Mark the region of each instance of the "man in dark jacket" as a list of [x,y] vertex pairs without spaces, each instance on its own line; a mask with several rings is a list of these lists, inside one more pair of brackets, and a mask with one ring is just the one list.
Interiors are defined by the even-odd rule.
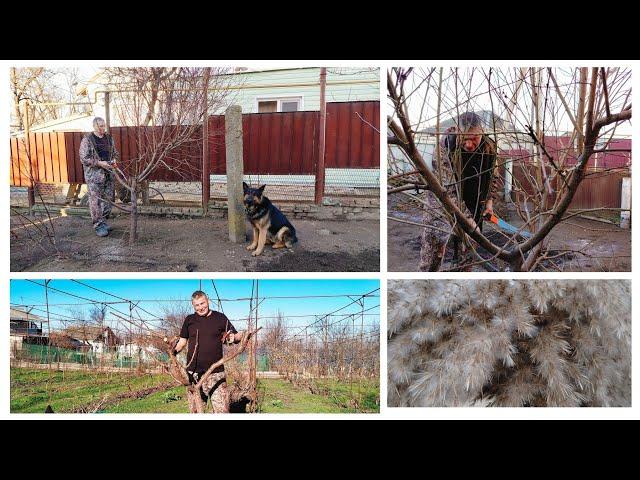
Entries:
[[[496,167],[497,150],[495,143],[484,133],[481,118],[473,112],[467,112],[458,116],[458,125],[448,128],[440,146],[444,149],[441,162],[434,158],[434,171],[453,199],[468,216],[473,219],[481,231],[484,214],[493,214],[493,203],[499,191]],[[420,271],[435,271],[439,270],[446,251],[447,243],[452,239],[457,242],[451,226],[452,220],[432,192],[425,192],[425,214],[423,222],[426,226],[422,233]],[[458,203],[458,199],[462,199],[462,204]]]

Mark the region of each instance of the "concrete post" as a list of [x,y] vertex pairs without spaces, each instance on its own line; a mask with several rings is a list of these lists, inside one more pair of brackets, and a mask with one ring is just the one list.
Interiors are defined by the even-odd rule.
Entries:
[[242,190],[243,170],[242,111],[240,105],[233,105],[228,107],[225,113],[226,170],[227,180],[228,214],[229,239],[235,243],[246,242],[246,236],[245,215],[243,205],[243,188]]
[[210,72],[210,67],[205,68],[204,77],[204,81],[203,102],[202,106],[203,114],[203,120],[202,131],[203,135],[202,152],[202,200],[203,216],[207,215],[210,196],[210,162],[208,145],[209,147],[209,134],[208,125],[209,121],[208,106],[208,91]]
[[[631,209],[631,176],[626,176],[622,178],[621,199],[621,209]],[[621,220],[620,227],[625,229],[631,228],[631,211],[621,211]]]
[[322,67],[320,70],[320,104],[318,148],[318,157],[315,174],[315,187],[314,200],[317,205],[321,204],[324,195],[325,181],[325,158],[324,160],[325,150],[326,109],[326,100],[325,96],[326,82],[326,67]]
[[110,92],[106,91],[108,92],[104,92],[105,114],[105,119],[106,129],[107,133],[110,133]]
[[506,203],[512,203],[511,193],[512,189],[513,173],[513,159],[508,159],[505,163],[504,188],[504,197]]
[[27,190],[28,196],[28,205],[30,210],[35,204],[35,179],[33,169],[33,163],[32,154],[35,153],[31,151],[30,138],[30,104],[29,99],[26,99],[24,103],[24,116],[25,146],[27,154],[27,172],[29,179],[29,185]]
[[203,216],[207,215],[210,196],[210,171],[209,146],[209,131],[208,126],[209,120],[209,116],[206,109],[206,102],[205,104],[205,111],[202,129],[203,134],[202,153],[202,176],[201,180],[202,184],[202,197],[201,201],[203,210]]

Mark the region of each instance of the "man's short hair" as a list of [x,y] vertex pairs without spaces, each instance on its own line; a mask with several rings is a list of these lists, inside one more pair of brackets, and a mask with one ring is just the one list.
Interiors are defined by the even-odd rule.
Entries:
[[207,294],[204,292],[200,290],[196,290],[192,295],[191,297],[193,301],[194,300],[197,298],[204,297],[208,298]]
[[102,121],[103,122],[106,124],[105,120],[103,118],[99,117],[95,117],[93,120],[93,127],[96,127],[98,122]]
[[483,128],[482,120],[479,115],[473,112],[466,112],[461,114],[458,118],[458,125],[462,131],[467,131],[472,128]]

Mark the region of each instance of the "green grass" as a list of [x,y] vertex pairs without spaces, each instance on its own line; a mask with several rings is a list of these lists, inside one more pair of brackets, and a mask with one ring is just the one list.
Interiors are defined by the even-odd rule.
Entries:
[[[43,413],[49,403],[55,412],[68,412],[74,409],[98,402],[107,395],[112,398],[118,394],[139,390],[171,382],[169,375],[140,375],[124,373],[96,373],[83,371],[51,372],[44,370],[12,368],[10,376],[11,392],[10,409],[11,413]],[[312,394],[307,388],[293,384],[285,380],[263,379],[258,381],[260,413],[351,413],[356,411],[350,401],[351,397],[359,400],[360,411],[379,412],[379,385],[377,381],[341,382],[334,380],[314,380],[314,388],[325,388],[328,395]],[[156,392],[139,399],[128,398],[107,405],[101,413],[189,413],[184,386],[177,386]]]
[[127,399],[120,402],[118,404],[105,409],[104,413],[189,413],[185,388],[181,386],[176,387],[163,391],[151,394],[141,399]]
[[259,381],[259,399],[260,411],[264,413],[353,413],[358,412],[350,402],[352,398],[358,399],[360,410],[371,413],[379,413],[379,383],[370,380],[350,383],[333,380],[313,380],[313,385],[317,388],[324,387],[329,395],[312,394],[308,388],[297,386],[285,380],[268,379]]
[[82,371],[52,371],[32,369],[12,368],[10,379],[11,390],[10,411],[14,413],[43,413],[49,404],[55,412],[67,412],[100,401],[106,395],[112,396],[122,393],[152,387],[172,380],[168,375],[140,375],[125,373],[97,373]]

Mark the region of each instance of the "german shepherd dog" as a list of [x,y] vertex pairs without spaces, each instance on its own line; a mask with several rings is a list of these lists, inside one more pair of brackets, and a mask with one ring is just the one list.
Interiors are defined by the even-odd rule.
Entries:
[[263,193],[266,185],[256,188],[251,188],[243,181],[243,201],[247,217],[253,228],[253,239],[251,244],[246,247],[247,250],[254,250],[251,256],[257,256],[262,253],[266,243],[273,243],[273,248],[277,249],[285,247],[290,248],[297,240],[295,229],[282,212],[276,207],[271,202]]

